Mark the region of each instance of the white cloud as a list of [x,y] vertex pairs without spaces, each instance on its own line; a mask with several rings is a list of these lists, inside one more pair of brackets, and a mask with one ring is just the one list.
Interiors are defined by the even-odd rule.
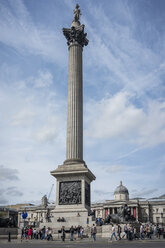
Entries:
[[[112,17],[114,14],[111,8],[109,16],[107,16],[106,11],[101,4],[97,7],[92,5],[89,10],[92,18],[92,22],[85,18],[86,27],[88,31],[88,35],[90,40],[90,48],[87,55],[86,60],[92,71],[96,68],[96,72],[102,70],[101,79],[97,80],[96,75],[90,76],[89,84],[96,83],[99,85],[104,83],[105,85],[99,87],[106,87],[107,90],[111,91],[117,88],[124,89],[127,91],[135,92],[139,95],[143,95],[147,92],[152,90],[159,85],[163,85],[163,79],[164,71],[162,65],[164,62],[164,56],[163,58],[164,51],[162,46],[159,53],[145,44],[140,42],[135,35],[136,25],[137,25],[135,17],[128,4],[124,4],[120,1],[118,4],[114,3],[112,7],[116,6],[115,12],[119,12],[122,8],[122,15],[118,16],[121,18],[115,17],[115,22]],[[92,24],[97,23],[97,28]],[[148,27],[152,30],[152,26]],[[124,19],[122,22],[120,18]],[[125,13],[127,13],[127,19]]]
[[110,139],[115,138],[119,139],[124,139],[126,143],[129,142],[144,148],[144,147],[155,146],[162,143],[165,143],[165,102],[150,100],[148,102],[148,107],[146,111],[141,108],[137,108],[131,101],[130,95],[124,92],[120,92],[115,95],[109,98],[103,99],[101,101],[97,102],[88,103],[87,110],[86,136],[91,137],[97,139]]
[[38,141],[43,142],[49,142],[54,140],[55,138],[59,133],[61,128],[61,124],[60,124],[61,122],[59,117],[57,116],[51,116],[49,120],[48,121],[47,125],[43,127],[36,132],[35,137]]
[[160,102],[152,100],[152,101],[149,102],[148,110],[146,114],[145,115],[144,123],[138,128],[139,130],[139,135],[137,138],[137,143],[141,145],[148,146],[154,146],[165,143],[165,102]]
[[151,189],[147,188],[143,188],[139,190],[135,189],[136,190],[131,190],[131,197],[147,197],[151,196],[159,190],[155,188]]
[[14,196],[15,197],[19,197],[23,195],[23,193],[15,187],[10,187],[5,190],[5,194],[10,196],[10,197]]
[[53,78],[52,74],[48,71],[40,71],[38,76],[37,78],[33,77],[29,78],[28,81],[30,83],[33,85],[34,85],[35,88],[42,88],[51,86],[53,83]]
[[127,170],[126,166],[120,165],[110,165],[112,166],[107,166],[109,167],[105,170],[109,173],[115,173],[122,172]]
[[96,138],[106,138],[104,139],[115,137],[128,137],[131,133],[135,131],[142,122],[144,117],[144,114],[142,110],[137,108],[132,104],[129,103],[129,99],[127,93],[123,92],[120,92],[114,96],[110,98],[103,99],[98,102],[88,103],[88,109],[90,109],[88,114],[89,118],[87,124],[87,135]]
[[23,109],[14,115],[12,118],[11,124],[15,126],[24,125],[28,125],[32,123],[32,121],[34,118],[36,114],[35,113],[33,110],[24,108],[25,109]]
[[6,167],[2,165],[0,165],[0,180],[3,181],[10,180],[14,181],[12,180],[16,180],[20,179],[18,177],[18,170]]
[[0,31],[1,35],[0,37],[0,41],[5,44],[12,47],[18,51],[25,54],[28,53],[35,55],[40,55],[45,58],[49,59],[49,61],[55,61],[59,63],[65,60],[64,55],[62,51],[64,43],[60,43],[60,36],[58,31],[50,30],[48,26],[43,27],[35,25],[27,8],[22,0],[17,0],[15,1],[8,1],[12,8],[7,8],[1,1],[0,6]]

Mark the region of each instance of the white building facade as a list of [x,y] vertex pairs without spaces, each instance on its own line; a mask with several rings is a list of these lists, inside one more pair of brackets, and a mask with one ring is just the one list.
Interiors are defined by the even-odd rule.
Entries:
[[91,208],[95,213],[95,217],[97,218],[101,218],[105,219],[108,214],[117,214],[118,210],[122,206],[126,204],[131,210],[131,214],[137,221],[145,223],[150,222],[156,224],[165,224],[165,198],[163,199],[159,198],[147,199],[140,198],[134,199],[129,199],[129,192],[127,188],[120,181],[120,185],[115,189],[114,194],[114,200],[106,200],[105,202],[101,203],[92,204]]

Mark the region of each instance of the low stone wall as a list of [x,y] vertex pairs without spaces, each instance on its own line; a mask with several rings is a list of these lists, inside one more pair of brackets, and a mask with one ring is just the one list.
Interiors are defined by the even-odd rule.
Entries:
[[8,236],[10,232],[10,234],[11,239],[16,239],[18,234],[18,228],[0,228],[0,239],[8,239]]
[[109,238],[112,232],[112,225],[103,225],[102,228],[102,237],[105,238]]

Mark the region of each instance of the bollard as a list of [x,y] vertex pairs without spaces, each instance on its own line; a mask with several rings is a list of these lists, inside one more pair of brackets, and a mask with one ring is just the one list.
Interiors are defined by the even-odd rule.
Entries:
[[8,236],[8,242],[11,242],[11,235],[9,231]]

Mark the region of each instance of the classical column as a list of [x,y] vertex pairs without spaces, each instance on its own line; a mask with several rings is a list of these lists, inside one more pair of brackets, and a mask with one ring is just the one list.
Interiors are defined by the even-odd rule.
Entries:
[[[51,171],[51,175],[57,179],[56,188],[56,205],[55,212],[59,214],[58,217],[61,217],[61,211],[62,211],[68,214],[66,219],[72,216],[76,210],[78,215],[82,213],[85,214],[84,225],[85,225],[87,216],[90,211],[91,202],[90,197],[90,184],[95,178],[92,172],[88,169],[86,164],[83,160],[83,78],[82,76],[83,72],[82,63],[83,47],[88,45],[88,40],[84,31],[85,26],[80,24],[79,18],[81,13],[80,12],[78,4],[74,10],[74,18],[72,24],[70,28],[63,28],[63,33],[67,41],[69,53],[68,89],[67,119],[66,157],[66,158],[63,164],[58,166],[56,170]],[[77,219],[75,223],[77,226]]]
[[83,107],[82,78],[82,46],[75,42],[69,46],[69,63],[68,84],[68,107],[67,112],[68,110],[67,117],[67,133],[66,154],[66,159],[69,160],[83,160]]
[[67,117],[67,130],[66,153],[66,159],[64,164],[71,164],[81,162],[83,162],[83,88],[82,65],[82,54],[84,45],[88,45],[88,40],[86,37],[87,34],[84,33],[84,25],[80,25],[79,18],[80,12],[79,7],[80,6],[76,5],[74,20],[73,20],[71,28],[63,28],[63,33],[67,40],[68,47],[69,51],[69,61],[68,84],[68,94]]

